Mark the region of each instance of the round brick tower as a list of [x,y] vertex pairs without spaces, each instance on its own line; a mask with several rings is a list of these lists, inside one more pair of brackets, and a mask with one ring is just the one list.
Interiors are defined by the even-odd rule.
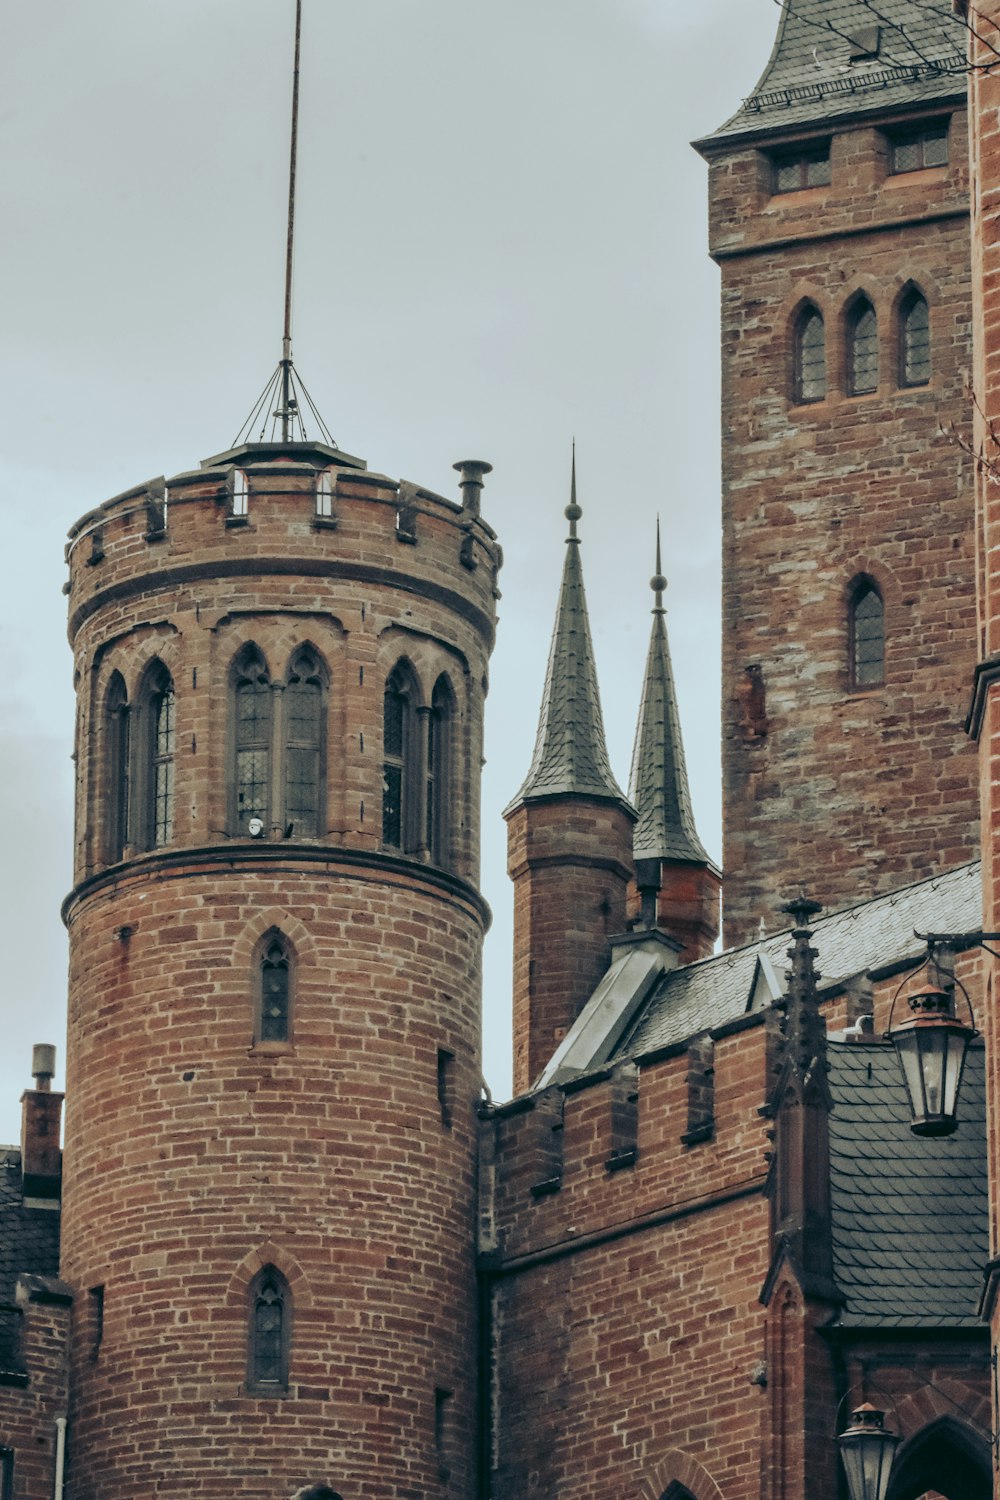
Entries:
[[322,1480],[348,1499],[475,1492],[474,1113],[480,1089],[480,951],[488,914],[477,888],[483,702],[494,629],[498,546],[477,510],[483,464],[463,466],[464,505],[366,471],[364,463],[326,445],[291,442],[237,447],[174,479],[130,490],[81,519],[69,537],[69,618],[78,693],[75,885],[64,907],[71,945],[63,1274],[75,1291],[68,1457],[76,1500],[132,1500],[136,1494],[274,1500]]

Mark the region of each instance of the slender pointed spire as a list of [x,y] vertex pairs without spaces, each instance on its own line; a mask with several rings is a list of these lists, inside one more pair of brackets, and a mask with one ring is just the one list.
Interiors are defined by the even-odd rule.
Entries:
[[509,807],[526,800],[567,793],[626,802],[625,798],[612,773],[606,747],[585,594],[577,524],[582,514],[577,497],[574,441],[571,477],[571,498],[564,512],[569,524],[565,562],[549,656],[533,760],[526,779]]
[[668,583],[662,572],[659,519],[657,522],[656,549],[656,571],[649,584],[654,593],[653,622],[630,777],[630,796],[639,816],[634,835],[635,858],[654,858],[711,864],[697,834],[689,790],[665,621],[663,595]]

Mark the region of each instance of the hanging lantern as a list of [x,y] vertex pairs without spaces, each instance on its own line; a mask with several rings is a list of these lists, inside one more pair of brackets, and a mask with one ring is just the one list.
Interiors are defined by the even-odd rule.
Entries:
[[852,1412],[852,1423],[837,1439],[847,1480],[851,1500],[885,1500],[895,1450],[900,1438],[884,1428],[884,1412],[866,1403]]
[[945,1136],[956,1129],[958,1096],[968,1045],[977,1032],[973,1025],[963,1023],[954,1014],[951,995],[945,989],[928,987],[908,998],[912,1015],[894,1028],[890,1022],[888,1035],[897,1052],[910,1105],[912,1132],[922,1136]]

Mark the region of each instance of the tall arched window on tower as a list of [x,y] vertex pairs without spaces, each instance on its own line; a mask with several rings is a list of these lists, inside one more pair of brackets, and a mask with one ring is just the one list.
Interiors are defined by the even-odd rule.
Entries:
[[825,345],[825,331],[822,315],[814,305],[810,304],[802,309],[795,324],[793,341],[794,351],[794,398],[799,403],[817,402],[826,398]]
[[416,819],[417,785],[415,777],[416,746],[415,721],[418,696],[416,680],[408,663],[404,661],[397,664],[387,680],[384,695],[383,728],[383,844],[389,849],[411,851],[418,839],[419,823]]
[[902,386],[916,386],[928,384],[931,374],[930,323],[928,302],[917,289],[912,288],[901,301],[899,311],[899,353],[900,359],[899,379]]
[[233,708],[233,767],[230,823],[232,832],[244,835],[266,831],[270,819],[271,722],[273,696],[267,665],[260,651],[251,645],[242,652],[235,665],[232,678]]
[[294,837],[318,837],[323,828],[323,811],[324,675],[319,659],[307,646],[297,653],[290,664],[283,700],[284,722],[284,819]]
[[848,313],[846,330],[847,358],[847,385],[849,394],[856,395],[874,392],[878,386],[878,341],[876,313],[872,304],[867,298],[862,297],[855,301]]
[[426,772],[426,842],[431,860],[437,864],[447,866],[451,861],[451,825],[453,809],[453,754],[454,696],[447,676],[441,675],[434,687],[428,724]]
[[289,1042],[291,1035],[292,984],[292,959],[289,944],[279,931],[268,933],[258,951],[256,970],[256,995],[254,1035],[255,1042]]
[[849,593],[849,671],[850,685],[853,690],[862,690],[881,685],[885,678],[885,633],[883,600],[877,585],[869,577],[861,577],[853,584]]
[[125,683],[120,674],[116,671],[111,677],[105,702],[106,801],[105,808],[105,857],[110,864],[123,859],[128,836],[130,767],[129,762],[129,711]]
[[262,1268],[251,1284],[249,1296],[247,1387],[249,1393],[260,1396],[279,1396],[287,1393],[289,1364],[292,1307],[290,1290],[284,1276],[272,1265]]
[[174,765],[176,745],[176,714],[173,682],[165,666],[157,660],[146,671],[138,697],[140,736],[135,771],[139,800],[137,823],[137,843],[143,850],[164,847],[173,837],[174,801]]

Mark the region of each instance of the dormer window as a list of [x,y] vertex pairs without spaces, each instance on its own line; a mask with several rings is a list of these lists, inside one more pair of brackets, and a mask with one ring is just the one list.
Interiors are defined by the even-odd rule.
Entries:
[[772,190],[774,195],[827,186],[831,183],[830,142],[801,145],[776,153],[772,157]]
[[929,168],[948,166],[948,121],[937,121],[891,134],[889,138],[889,169],[891,174],[899,175]]

